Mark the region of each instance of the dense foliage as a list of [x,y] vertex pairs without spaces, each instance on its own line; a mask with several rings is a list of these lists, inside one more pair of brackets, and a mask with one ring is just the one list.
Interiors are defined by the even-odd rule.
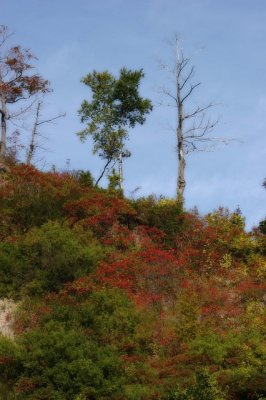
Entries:
[[138,124],[144,125],[146,114],[150,113],[152,109],[151,100],[140,97],[139,90],[140,83],[144,75],[143,69],[134,71],[123,68],[120,71],[119,78],[116,78],[107,71],[101,72],[94,71],[83,78],[82,82],[91,89],[92,97],[91,102],[84,100],[79,111],[81,122],[88,126],[77,134],[83,142],[90,135],[93,140],[93,152],[98,154],[105,162],[105,166],[100,176],[96,181],[96,185],[98,184],[110,164],[119,164],[118,173],[118,182],[121,190],[123,181],[122,170],[122,160],[132,154],[125,147],[125,141],[129,138],[128,133],[128,128],[133,128]]
[[0,205],[1,211],[0,238],[0,297],[17,300],[18,306],[13,327],[14,338],[0,336],[0,399],[63,400],[113,399],[146,400],[258,400],[266,397],[265,297],[266,249],[265,232],[260,228],[248,234],[244,228],[244,220],[239,211],[230,213],[222,208],[203,217],[196,212],[184,212],[175,200],[151,197],[128,201],[112,188],[108,190],[93,188],[90,175],[85,173],[58,174],[54,172],[44,173],[25,165],[16,165],[0,177]]

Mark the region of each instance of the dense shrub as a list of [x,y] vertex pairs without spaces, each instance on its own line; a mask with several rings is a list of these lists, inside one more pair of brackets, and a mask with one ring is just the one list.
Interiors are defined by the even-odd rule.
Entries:
[[71,281],[80,276],[85,275],[95,270],[98,260],[102,258],[104,254],[102,247],[100,246],[89,231],[85,232],[81,229],[74,230],[60,223],[51,221],[46,223],[39,228],[33,228],[13,243],[4,243],[0,244],[0,276],[2,277],[0,287],[0,292],[2,296],[15,296],[22,292],[31,295],[40,294],[46,291],[58,290],[66,282]]
[[63,215],[63,205],[67,198],[75,198],[80,195],[82,190],[77,181],[68,174],[48,173],[41,172],[30,166],[13,166],[9,175],[6,179],[4,184],[0,186],[0,201],[2,224],[1,235],[13,234],[13,232],[25,232],[30,228],[36,226],[40,226],[49,220],[61,219]]
[[168,199],[162,197],[158,199],[154,196],[150,196],[146,198],[142,198],[132,201],[132,205],[138,214],[139,222],[144,225],[157,228],[162,231],[166,234],[165,240],[171,244],[172,240],[181,229],[182,223],[180,217],[183,213],[180,203],[172,199]]
[[122,399],[128,392],[127,399],[136,399],[136,393],[147,393],[148,389],[142,382],[131,376],[131,371],[125,368],[125,357],[139,358],[141,354],[141,338],[137,330],[141,321],[133,305],[122,292],[112,289],[74,295],[70,289],[69,294],[54,296],[46,302],[46,306],[40,304],[28,310],[31,314],[38,313],[38,324],[32,329],[21,334],[15,342],[2,338],[0,342],[1,373],[5,378],[6,387],[12,387],[15,394],[21,399],[72,399],[76,398],[93,399]]
[[177,386],[167,398],[167,400],[225,400],[225,395],[220,389],[216,380],[214,376],[209,373],[205,371],[197,373],[195,377],[195,383],[186,389],[181,389]]
[[[151,197],[129,201],[113,188],[107,190],[94,188],[91,175],[83,172],[67,173],[44,173],[30,167],[16,165],[4,174],[0,186],[0,297],[9,297],[20,302],[13,327],[15,336],[12,340],[0,337],[0,398],[8,400],[87,400],[91,399],[142,400],[222,400],[259,400],[266,396],[265,319],[266,239],[261,227],[246,233],[240,210],[233,213],[221,208],[203,217],[197,211],[185,212],[175,200]],[[10,323],[13,316],[7,315]]]

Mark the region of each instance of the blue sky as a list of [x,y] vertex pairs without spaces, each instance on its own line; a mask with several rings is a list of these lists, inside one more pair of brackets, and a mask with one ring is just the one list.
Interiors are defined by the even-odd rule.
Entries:
[[[158,87],[170,84],[169,78],[158,66],[158,59],[171,63],[171,50],[166,41],[176,32],[182,39],[184,52],[189,55],[196,53],[192,60],[196,70],[195,79],[203,83],[194,98],[200,105],[214,100],[218,105],[212,112],[213,117],[219,116],[220,121],[213,135],[237,139],[228,146],[220,146],[214,152],[191,154],[187,160],[186,208],[198,207],[201,212],[206,213],[220,206],[233,210],[240,206],[249,228],[258,223],[265,215],[265,204],[266,192],[261,185],[265,176],[266,142],[266,0],[74,0],[1,0],[1,24],[7,25],[15,32],[12,41],[30,49],[38,58],[37,66],[40,74],[51,82],[53,93],[47,96],[45,114],[49,116],[65,111],[68,115],[53,125],[46,125],[43,132],[49,139],[45,146],[50,150],[45,153],[46,166],[54,164],[59,168],[65,168],[69,158],[71,169],[88,169],[97,177],[102,165],[100,160],[91,154],[91,143],[81,144],[75,134],[81,127],[77,113],[83,98],[89,98],[89,90],[80,83],[81,77],[92,71],[108,69],[116,75],[123,66],[134,69],[144,68],[145,76],[141,89],[142,94],[157,104],[159,100]],[[171,108],[156,106],[148,118],[146,124],[131,131],[128,147],[132,152],[132,157],[125,161],[125,188],[128,195],[139,186],[138,195],[159,194],[175,196],[177,162],[175,134],[167,128],[175,125],[175,114]]]

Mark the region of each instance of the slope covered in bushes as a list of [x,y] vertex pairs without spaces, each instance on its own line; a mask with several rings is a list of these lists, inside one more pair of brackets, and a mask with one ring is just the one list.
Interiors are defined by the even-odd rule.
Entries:
[[245,231],[243,218],[239,212],[230,213],[222,208],[204,217],[195,212],[184,212],[175,200],[148,198],[127,201],[118,191],[93,188],[89,174],[80,173],[70,174],[44,173],[30,167],[18,165],[1,175],[0,190],[1,223],[0,228],[0,297],[13,299],[19,304],[13,328],[15,335],[14,339],[0,336],[0,397],[4,399],[59,400],[115,399],[208,400],[258,400],[266,396],[265,304],[266,236],[256,228],[251,234]]

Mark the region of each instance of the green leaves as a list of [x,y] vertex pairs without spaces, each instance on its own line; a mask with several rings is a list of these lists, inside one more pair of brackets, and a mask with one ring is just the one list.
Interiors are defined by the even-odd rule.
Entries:
[[167,400],[225,400],[225,394],[221,390],[218,385],[214,375],[210,374],[207,370],[202,370],[204,371],[197,372],[195,376],[195,384],[191,385],[186,389],[181,389],[178,385],[167,398]]
[[120,70],[120,76],[115,85],[113,94],[114,104],[115,113],[118,125],[127,126],[127,125],[132,128],[137,124],[144,124],[146,117],[144,116],[152,110],[152,105],[149,99],[143,99],[139,94],[139,87],[141,79],[144,78],[144,73],[142,69],[138,71],[127,70],[125,67]]
[[[122,356],[130,344],[134,342],[139,321],[138,314],[124,293],[115,289],[107,290],[103,289],[90,293],[83,297],[76,298],[62,294],[45,301],[39,303],[38,324],[17,337],[15,342],[0,337],[0,368],[1,376],[0,381],[13,387],[18,399],[42,399],[71,400],[75,398],[88,399],[118,399],[124,395],[124,384],[131,383],[123,366]],[[32,312],[32,305],[28,312]],[[123,398],[137,398],[131,396]],[[46,307],[46,311],[41,312]],[[134,353],[134,348],[130,351]]]
[[66,225],[51,221],[38,228],[32,228],[25,236],[22,240],[15,244],[5,243],[0,244],[0,277],[2,277],[0,285],[0,295],[5,296],[12,295],[10,296],[20,295],[22,292],[31,296],[41,294],[45,291],[52,291],[57,290],[62,287],[65,283],[87,274],[95,270],[98,262],[104,254],[101,247],[93,237],[90,232],[85,232],[80,229],[73,230]]
[[265,375],[266,356],[265,345],[265,285],[263,279],[265,272],[265,236],[257,231],[245,233],[242,216],[222,209],[203,217],[196,213],[184,212],[176,200],[150,197],[130,202],[117,193],[118,178],[115,169],[110,177],[109,190],[95,189],[90,173],[78,171],[73,174],[42,173],[32,168],[17,166],[12,169],[1,189],[1,218],[4,223],[0,230],[0,296],[20,300],[15,316],[11,309],[0,315],[4,327],[6,321],[15,334],[11,340],[0,336],[0,398],[11,400],[122,400],[221,400],[258,399],[266,396]]
[[[124,69],[121,69],[119,78],[116,78],[107,71],[101,72],[94,71],[82,79],[82,82],[90,88],[92,93],[92,98],[90,102],[84,100],[79,111],[81,122],[87,124],[86,128],[77,134],[83,142],[90,135],[93,140],[93,152],[99,155],[102,159],[107,160],[107,167],[111,161],[116,162],[120,156],[122,158],[129,157],[130,153],[125,148],[125,142],[128,138],[127,127],[134,128],[136,124],[144,124],[147,115],[152,109],[150,100],[143,98],[139,95],[139,87],[141,80],[144,76],[143,70],[135,71]],[[102,174],[98,181],[102,178]]]
[[[23,371],[17,383],[18,388],[20,382],[25,379],[33,378],[36,383],[35,387],[30,388],[27,394],[27,399],[30,393],[32,394],[41,390],[45,390],[57,395],[70,400],[76,395],[80,394],[85,389],[90,389],[91,394],[105,392],[110,393],[109,385],[117,375],[122,375],[120,368],[121,363],[117,355],[108,347],[99,347],[97,343],[84,335],[77,329],[66,329],[59,323],[51,321],[41,328],[25,334],[20,340],[21,345],[26,351],[23,358]],[[114,385],[114,392],[118,389]],[[109,381],[105,382],[107,375]]]

